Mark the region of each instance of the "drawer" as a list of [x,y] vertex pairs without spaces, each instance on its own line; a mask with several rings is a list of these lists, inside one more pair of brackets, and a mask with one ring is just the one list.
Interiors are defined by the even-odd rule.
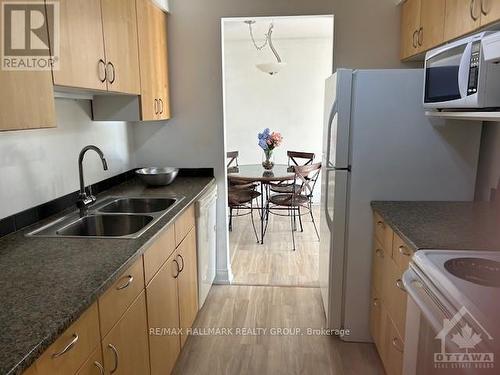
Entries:
[[384,274],[384,264],[386,256],[391,256],[386,254],[386,252],[383,247],[380,243],[376,237],[374,240],[372,258],[372,288],[376,290],[380,295],[383,291],[382,289],[383,284]]
[[195,224],[195,214],[194,205],[192,205],[174,222],[175,234],[175,240],[176,248],[180,244],[194,226]]
[[103,360],[102,356],[101,347],[99,346],[91,355],[84,364],[79,370],[76,375],[100,375],[104,374]]
[[386,251],[391,251],[392,247],[393,239],[393,232],[390,227],[378,213],[374,212],[374,226],[375,236]]
[[174,226],[172,225],[166,229],[144,254],[144,270],[146,286],[151,281],[153,277],[167,260],[175,250],[175,235]]
[[41,375],[62,375],[75,374],[77,371],[98,346],[100,341],[99,328],[99,322],[97,304],[94,304],[53,343],[42,355],[36,362],[36,374]]
[[387,272],[389,276],[386,287],[387,287],[386,298],[384,302],[392,319],[394,325],[400,337],[404,339],[405,335],[406,310],[407,302],[407,295],[402,282],[402,273],[397,265],[390,258],[387,264]]
[[393,248],[392,253],[392,257],[402,273],[408,269],[409,265],[413,252],[407,244],[394,232]]
[[144,288],[144,280],[143,261],[141,257],[102,295],[99,299],[99,313],[101,332],[102,337],[106,335]]

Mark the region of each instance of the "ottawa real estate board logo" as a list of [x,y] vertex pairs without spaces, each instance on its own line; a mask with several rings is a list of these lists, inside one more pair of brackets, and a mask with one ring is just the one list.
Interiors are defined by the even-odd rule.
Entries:
[[59,55],[59,3],[55,1],[20,1],[2,0],[1,4],[2,56],[1,70],[29,70],[34,71],[58,69]]
[[442,330],[437,334],[435,338],[441,341],[441,349],[439,353],[434,353],[434,368],[459,369],[494,369],[494,354],[487,349],[492,347],[493,338],[488,332],[468,310],[466,307],[462,307],[451,319],[444,319]]

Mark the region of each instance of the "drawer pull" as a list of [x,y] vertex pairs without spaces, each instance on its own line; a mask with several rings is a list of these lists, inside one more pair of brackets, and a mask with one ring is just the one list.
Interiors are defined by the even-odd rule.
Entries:
[[[105,62],[103,59],[99,59],[98,64],[98,72],[99,80],[103,83],[106,81],[107,77],[106,63]],[[104,76],[102,79],[100,78],[101,72],[100,68],[102,64],[104,75]]]
[[110,374],[113,374],[118,368],[119,363],[119,359],[118,352],[115,346],[110,343],[109,345],[108,343],[108,348],[113,352],[114,356],[115,364],[112,370],[110,370]]
[[392,344],[396,350],[402,353],[403,353],[404,349],[402,344],[402,342],[400,346],[400,340],[396,337],[394,337],[392,341]]
[[175,263],[176,267],[176,274],[172,277],[177,278],[179,276],[180,272],[180,268],[179,264],[175,258],[173,261]]
[[398,248],[400,254],[406,256],[411,256],[411,253],[406,246],[402,245]]
[[104,366],[103,368],[102,364],[97,361],[95,361],[94,364],[94,366],[98,368],[100,372],[100,375],[104,375],[105,373]]
[[63,355],[72,349],[79,339],[79,337],[77,334],[73,334],[73,337],[71,341],[59,352],[53,354],[52,357],[54,359],[59,357]]
[[481,0],[481,9],[482,13],[486,16],[491,10],[491,0]]
[[184,260],[181,254],[176,255],[181,259],[182,263],[181,267],[179,271],[179,273],[183,271],[185,267]]
[[401,290],[405,292],[406,292],[406,290],[404,286],[403,281],[401,279],[397,279],[399,280],[396,280],[396,286]]
[[117,287],[116,290],[122,290],[130,286],[131,283],[133,282],[134,278],[132,275],[128,275],[127,277],[127,281],[126,283],[122,285]]
[[384,227],[384,222],[382,221],[377,221],[377,225],[381,227]]
[[373,307],[378,307],[379,305],[379,299],[377,298],[373,298]]
[[376,255],[381,258],[384,258],[384,251],[381,249],[376,249],[375,252]]

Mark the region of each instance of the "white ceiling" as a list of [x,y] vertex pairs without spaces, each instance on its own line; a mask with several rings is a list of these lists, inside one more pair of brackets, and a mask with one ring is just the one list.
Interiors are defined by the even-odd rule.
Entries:
[[[254,35],[258,43],[264,40],[264,34],[268,31],[270,23],[274,22],[273,39],[317,38],[331,38],[333,35],[333,16],[303,16],[301,17],[251,18],[257,22],[253,25]],[[228,19],[224,20],[224,40],[247,40],[250,38],[248,25],[244,22],[244,18],[239,19]]]

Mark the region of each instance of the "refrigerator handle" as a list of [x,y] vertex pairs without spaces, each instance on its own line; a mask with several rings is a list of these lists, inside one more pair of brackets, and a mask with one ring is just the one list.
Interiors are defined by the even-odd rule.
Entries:
[[329,117],[327,131],[327,142],[326,159],[326,163],[325,167],[327,168],[331,167],[330,159],[331,145],[331,137],[332,127],[333,121],[338,112],[338,107],[337,100],[335,100],[332,106]]
[[330,230],[333,228],[333,219],[330,217],[328,208],[329,194],[329,173],[334,170],[327,168],[325,168],[325,177],[324,175],[326,185],[326,189],[323,205],[324,203],[324,209],[327,226]]

